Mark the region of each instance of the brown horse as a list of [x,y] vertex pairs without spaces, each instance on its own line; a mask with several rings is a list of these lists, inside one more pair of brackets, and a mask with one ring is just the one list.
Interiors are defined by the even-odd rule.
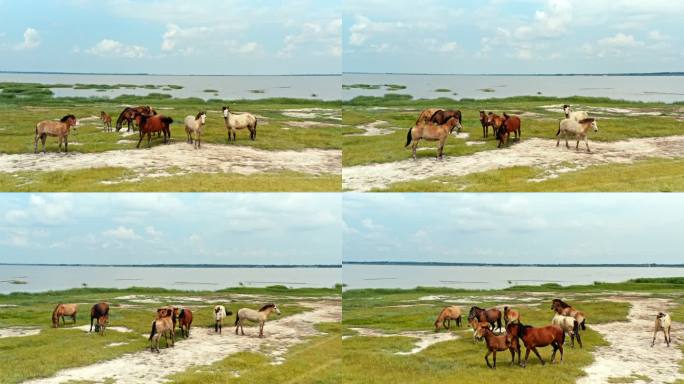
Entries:
[[560,299],[553,299],[552,302],[551,309],[557,313],[564,316],[569,316],[575,318],[582,330],[586,330],[586,326],[585,323],[586,319],[584,313],[574,308]]
[[68,152],[68,137],[71,127],[76,126],[78,123],[76,117],[72,114],[70,114],[65,116],[58,122],[50,120],[41,121],[36,125],[34,143],[34,153],[38,153],[38,140],[41,139],[44,154],[46,151],[46,142],[47,136],[58,137],[59,143],[58,151],[61,152],[62,142],[64,142],[65,152]]
[[[193,320],[193,315],[191,310],[187,308],[180,308],[174,307],[174,318],[177,319],[179,327],[181,331],[181,336],[185,338],[189,337],[190,332],[190,328]],[[174,325],[174,333],[175,331],[175,323]]]
[[104,129],[105,132],[111,132],[112,130],[112,120],[111,116],[104,111],[101,111],[100,119],[103,121]]
[[495,308],[485,309],[476,306],[472,306],[469,312],[468,318],[469,322],[473,319],[476,319],[480,322],[488,322],[493,329],[495,322],[498,330],[502,328],[501,320],[502,314],[500,310]]
[[416,149],[419,141],[422,139],[429,141],[439,141],[437,159],[443,159],[443,149],[446,141],[450,134],[458,123],[457,118],[451,117],[445,124],[437,125],[430,123],[420,123],[409,129],[407,136],[407,141],[405,147],[408,147],[412,142],[412,152],[414,160],[416,159]]
[[[515,355],[518,354],[518,362],[520,365],[520,348],[517,340],[508,339],[507,335],[497,335],[489,328],[485,326],[479,326],[476,331],[476,337],[480,339],[484,338],[487,348],[487,352],[485,356],[485,360],[489,368],[496,369],[496,353],[502,351],[509,350],[511,354],[511,365],[515,363]],[[493,354],[493,365],[491,365],[488,358],[490,354]]]
[[504,318],[504,322],[506,326],[511,322],[520,321],[520,315],[518,311],[507,306],[504,306],[504,310],[503,314]]
[[521,122],[519,116],[510,116],[503,112],[503,118],[499,118],[494,121],[496,131],[496,136],[499,141],[498,148],[501,148],[502,146],[507,144],[511,132],[515,133],[515,139],[520,141],[521,133]]
[[448,306],[441,310],[434,324],[436,333],[442,326],[446,329],[450,329],[450,321],[454,319],[458,327],[461,327],[461,309],[457,306]]
[[563,357],[563,346],[565,339],[565,333],[558,325],[550,325],[542,327],[538,327],[526,326],[518,322],[508,324],[506,331],[506,337],[509,342],[518,338],[522,340],[526,348],[526,355],[522,367],[526,367],[530,351],[533,351],[540,360],[543,366],[545,362],[538,352],[537,347],[553,346],[553,353],[551,357],[551,363],[554,363],[556,352],[560,350],[560,360],[562,363]]
[[62,324],[65,325],[64,317],[67,316],[72,318],[74,325],[76,322],[76,317],[78,310],[78,304],[63,304],[59,303],[55,308],[52,314],[52,326],[55,328],[59,327],[59,319],[62,318]]
[[170,126],[173,122],[172,118],[162,115],[138,114],[135,119],[139,122],[139,126],[140,138],[136,148],[139,148],[144,136],[147,135],[148,145],[148,149],[151,145],[151,134],[155,132],[159,133],[163,133],[164,139],[164,143],[167,143],[171,136]]
[[94,305],[91,309],[91,324],[89,333],[93,331],[93,320],[96,319],[97,323],[95,325],[95,332],[99,332],[101,336],[104,335],[105,328],[108,322],[109,308],[109,303],[101,302]]
[[159,353],[159,345],[161,336],[163,335],[165,339],[167,347],[169,347],[168,338],[170,335],[171,339],[171,347],[175,346],[174,323],[174,309],[168,307],[158,309],[156,318],[152,323],[151,333],[148,340],[151,342],[151,351],[155,351]]
[[430,108],[422,111],[417,120],[416,125],[423,123],[431,123],[439,125],[443,125],[452,117],[457,119],[457,123],[456,128],[458,134],[462,128],[462,115],[460,110],[446,110],[435,108]]
[[119,132],[122,127],[123,122],[126,121],[128,125],[128,131],[130,132],[134,121],[137,114],[148,114],[155,115],[158,113],[154,109],[149,106],[139,106],[135,107],[126,107],[120,114],[117,120],[116,127],[116,131]]

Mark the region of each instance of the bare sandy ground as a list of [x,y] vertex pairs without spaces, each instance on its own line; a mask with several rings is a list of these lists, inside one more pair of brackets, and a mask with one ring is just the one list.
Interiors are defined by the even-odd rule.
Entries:
[[458,339],[460,337],[451,332],[416,331],[406,331],[393,334],[383,333],[377,330],[362,328],[349,328],[352,330],[356,331],[359,336],[368,337],[394,337],[399,336],[415,338],[417,339],[413,347],[410,351],[402,352],[396,352],[395,355],[410,355],[418,353],[424,350],[430,346],[437,343]]
[[274,364],[282,363],[286,352],[293,346],[304,342],[307,337],[321,334],[313,325],[323,322],[340,322],[342,317],[340,301],[338,300],[313,303],[299,303],[311,307],[310,311],[267,322],[264,329],[265,338],[258,338],[258,329],[254,327],[245,328],[245,336],[236,336],[231,326],[225,326],[221,336],[214,333],[213,329],[199,328],[192,329],[190,338],[177,342],[174,348],[163,348],[164,342],[160,353],[153,353],[148,350],[124,355],[118,358],[87,366],[63,370],[52,377],[24,382],[32,384],[56,384],[71,380],[88,380],[101,383],[107,377],[114,379],[116,383],[141,383],[168,382],[167,376],[179,372],[184,371],[193,366],[211,364],[236,353],[245,351],[261,353],[265,353],[272,358]]
[[[559,173],[570,172],[594,165],[617,163],[627,164],[639,159],[652,158],[684,158],[684,135],[655,138],[644,138],[613,142],[589,142],[593,153],[586,153],[582,144],[577,152],[572,145],[568,151],[561,142],[561,147],[557,148],[555,140],[533,138],[516,143],[505,149],[485,151],[466,156],[448,157],[441,161],[430,158],[423,158],[416,161],[410,159],[410,151],[406,151],[407,159],[393,163],[372,164],[343,168],[343,189],[354,191],[366,191],[376,188],[383,188],[395,182],[419,180],[437,176],[463,176],[474,173],[516,166],[532,166],[545,169],[545,176],[535,181],[540,181],[544,179],[558,177]],[[571,165],[560,168],[560,164]]]
[[16,337],[20,337],[31,336],[39,334],[41,330],[37,328],[17,327],[11,327],[7,328],[0,329],[0,338]]
[[[652,338],[655,316],[660,311],[666,311],[671,304],[668,300],[652,298],[637,298],[613,297],[609,300],[628,302],[632,304],[628,318],[629,322],[616,322],[589,326],[599,332],[611,345],[600,347],[594,352],[595,362],[584,370],[588,375],[578,380],[577,384],[585,384],[608,383],[609,377],[627,377],[633,375],[644,375],[651,379],[653,383],[670,383],[680,379],[684,379],[684,373],[679,371],[679,362],[682,358],[681,346],[682,342],[677,336],[677,330],[682,328],[682,324],[674,323],[672,335],[673,342],[669,348],[665,345],[662,334],[659,334],[654,347],[650,346]],[[637,380],[633,383],[647,383],[647,381]]]
[[[356,126],[356,127],[365,131],[361,133],[356,133],[345,135],[348,136],[380,136],[389,134],[393,133],[395,129],[399,129],[400,128],[389,127],[389,123],[385,121],[379,120],[370,123]],[[384,126],[386,128],[380,128]]]
[[341,168],[341,150],[306,149],[302,151],[267,151],[247,147],[207,144],[203,144],[201,150],[195,150],[192,145],[184,143],[174,143],[174,144],[154,146],[150,149],[120,150],[97,153],[71,153],[23,154],[0,155],[0,172],[14,173],[24,171],[64,171],[105,167],[122,167],[136,171],[142,176],[149,176],[172,167],[183,173],[213,173],[222,172],[248,175],[260,172],[285,170],[312,174],[339,173]]

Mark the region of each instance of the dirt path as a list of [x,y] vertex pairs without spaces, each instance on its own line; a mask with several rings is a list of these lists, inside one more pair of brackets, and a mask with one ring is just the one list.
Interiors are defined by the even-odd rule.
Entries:
[[[589,326],[594,330],[598,331],[611,345],[599,348],[594,352],[595,362],[585,369],[587,376],[580,379],[577,383],[582,384],[608,383],[609,377],[628,377],[632,375],[642,375],[651,379],[653,383],[668,383],[673,382],[677,379],[684,379],[684,373],[679,372],[679,362],[682,358],[681,346],[683,342],[677,337],[677,333],[673,331],[673,342],[669,348],[664,344],[662,333],[658,336],[655,347],[650,348],[655,316],[660,311],[666,311],[672,304],[668,301],[663,299],[649,298],[635,298],[611,297],[610,301],[620,301],[632,304],[628,316],[629,322],[615,322]],[[672,328],[681,329],[682,325],[675,323]],[[633,383],[646,383],[647,381],[637,380]]]
[[341,306],[339,301],[316,302],[299,304],[309,306],[313,310],[280,319],[267,322],[264,329],[265,337],[261,339],[257,337],[258,329],[254,327],[245,330],[245,336],[236,336],[230,326],[224,327],[222,336],[215,335],[212,329],[194,328],[189,339],[177,342],[174,348],[163,349],[164,341],[161,342],[162,349],[159,355],[148,350],[125,355],[115,359],[87,366],[63,370],[50,378],[26,381],[31,384],[57,384],[70,380],[90,380],[94,382],[100,382],[107,378],[113,378],[117,384],[167,382],[166,376],[184,371],[193,366],[211,364],[227,357],[232,354],[245,351],[259,353],[263,351],[272,358],[274,364],[282,363],[286,352],[293,346],[304,342],[306,337],[321,334],[314,327],[316,323],[341,321]]
[[438,176],[463,176],[474,173],[516,166],[534,166],[547,170],[544,176],[536,181],[557,177],[561,173],[574,171],[593,165],[613,163],[630,163],[635,160],[655,157],[666,158],[684,158],[684,136],[672,136],[668,137],[632,139],[614,142],[589,142],[593,152],[588,154],[584,151],[567,150],[562,146],[556,149],[554,140],[532,138],[512,145],[507,149],[483,151],[467,156],[447,157],[438,163],[434,158],[423,158],[416,161],[409,159],[410,151],[406,151],[407,160],[389,163],[373,164],[343,168],[343,189],[354,191],[366,191],[376,188],[384,188],[395,182],[418,180]]
[[269,151],[240,146],[203,144],[201,150],[195,150],[192,145],[184,143],[175,143],[167,145],[158,145],[148,149],[117,150],[98,153],[78,153],[60,154],[56,153],[38,154],[22,154],[0,155],[0,172],[41,171],[72,170],[105,167],[122,167],[138,171],[144,176],[173,167],[187,173],[214,173],[219,172],[244,174],[249,175],[257,172],[286,170],[312,174],[339,173],[341,166],[341,150],[306,149],[302,151]]

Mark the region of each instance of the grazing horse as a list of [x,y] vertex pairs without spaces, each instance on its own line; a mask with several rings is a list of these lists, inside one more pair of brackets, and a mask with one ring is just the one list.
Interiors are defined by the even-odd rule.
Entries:
[[90,321],[91,323],[89,332],[93,332],[93,320],[97,320],[95,327],[95,332],[99,332],[103,336],[105,329],[108,322],[109,308],[109,303],[101,302],[96,304],[91,308]]
[[245,320],[247,320],[259,323],[259,338],[263,337],[263,329],[265,322],[270,314],[274,312],[279,315],[282,314],[276,304],[270,303],[272,304],[267,304],[262,307],[257,311],[249,308],[243,308],[238,311],[236,315],[235,325],[236,326],[235,333],[237,336],[239,328],[243,336],[244,334],[243,324]]
[[469,312],[468,320],[476,319],[480,322],[488,322],[494,330],[494,322],[497,326],[496,329],[501,329],[502,327],[501,321],[502,315],[501,310],[494,308],[488,309],[484,309],[476,306],[472,306]]
[[670,315],[662,312],[659,312],[656,317],[655,322],[654,333],[652,342],[651,347],[653,347],[655,343],[657,332],[662,331],[664,335],[665,341],[668,347],[670,346],[671,338],[670,332],[671,326],[672,321]]
[[519,116],[510,116],[503,112],[503,118],[499,118],[495,120],[496,136],[499,141],[498,148],[501,148],[502,146],[507,144],[511,132],[515,133],[515,139],[519,140],[521,136],[521,122]]
[[223,319],[227,317],[228,316],[232,315],[232,311],[226,311],[225,307],[222,305],[216,305],[214,308],[215,328],[215,332],[219,333],[220,335],[222,332],[222,327]]
[[415,125],[422,123],[431,123],[439,125],[443,125],[452,117],[457,119],[457,134],[462,128],[462,115],[460,110],[446,110],[435,108],[429,108],[422,111],[417,120]]
[[552,302],[551,309],[557,313],[564,316],[570,316],[574,318],[578,323],[582,330],[586,330],[585,322],[586,320],[584,313],[574,308],[560,299],[553,299]]
[[556,325],[562,328],[571,338],[571,347],[574,348],[574,341],[576,337],[580,348],[582,348],[582,344],[579,332],[579,324],[575,318],[570,316],[565,316],[555,313],[552,319],[551,324]]
[[[189,337],[190,332],[190,328],[193,320],[193,315],[191,310],[187,308],[183,307],[184,308],[173,307],[173,320],[177,319],[179,327],[181,331],[181,336],[185,338]],[[174,322],[174,334],[175,332],[175,320]]]
[[34,147],[34,153],[38,153],[38,140],[41,139],[44,154],[46,151],[46,142],[47,136],[58,137],[59,141],[58,152],[61,152],[62,142],[64,142],[65,152],[68,152],[68,137],[71,127],[75,127],[79,123],[73,113],[65,116],[58,122],[50,120],[47,120],[37,123],[35,130]]
[[490,122],[487,115],[483,109],[481,112],[480,110],[480,121],[482,126],[483,132],[483,138],[487,138],[489,135],[489,131],[488,127],[492,126],[492,131],[494,135],[495,131],[495,130],[493,122]]
[[158,309],[157,314],[157,318],[153,321],[150,335],[148,340],[151,342],[151,351],[159,353],[159,345],[161,336],[163,335],[165,339],[167,348],[169,347],[168,338],[170,334],[171,340],[171,347],[175,346],[174,323],[174,312],[173,308],[168,307]]
[[[477,327],[476,333],[476,337],[481,340],[484,338],[487,348],[487,352],[485,356],[485,360],[489,368],[496,369],[496,352],[509,350],[512,358],[511,365],[515,363],[515,355],[518,354],[518,362],[520,365],[520,348],[517,339],[513,340],[509,339],[506,335],[496,335],[491,329],[486,326]],[[490,354],[493,354],[493,365],[491,365],[488,358]]]
[[456,306],[448,306],[441,310],[434,324],[436,333],[442,326],[446,329],[450,329],[450,321],[454,319],[458,327],[462,326],[461,325],[461,311],[460,307]]
[[101,111],[100,119],[103,121],[104,129],[105,132],[111,132],[112,130],[112,120],[111,116],[104,111]]
[[520,321],[520,315],[518,311],[507,306],[504,306],[504,313],[503,311],[504,322],[506,326],[511,322]]
[[116,131],[119,132],[122,127],[123,122],[126,121],[128,125],[128,132],[132,131],[131,130],[131,126],[135,120],[137,114],[146,114],[157,115],[157,111],[149,106],[139,106],[137,107],[126,107],[120,114],[117,120],[116,127]]
[[172,118],[167,116],[159,115],[137,114],[136,118],[139,122],[139,126],[140,138],[136,148],[139,148],[144,136],[147,135],[148,145],[148,149],[151,145],[151,134],[154,132],[163,133],[164,137],[164,143],[168,143],[169,138],[171,137],[170,126],[173,122]]
[[237,114],[231,113],[228,106],[223,106],[223,114],[226,128],[228,131],[228,141],[230,142],[232,136],[233,141],[236,141],[236,130],[244,129],[247,128],[250,133],[250,140],[256,140],[257,117],[249,113],[245,113]]
[[409,129],[407,136],[407,141],[404,147],[408,147],[412,142],[412,149],[413,159],[416,160],[416,151],[418,143],[422,139],[429,141],[439,141],[437,159],[443,159],[443,149],[446,141],[450,134],[458,123],[457,118],[451,117],[445,124],[439,125],[428,123],[420,123]]
[[203,132],[206,121],[206,113],[202,111],[195,116],[189,115],[184,119],[185,126],[185,130],[187,135],[187,143],[193,144],[193,139],[192,135],[194,134],[196,139],[194,141],[194,147],[199,149],[201,145],[201,136]]
[[554,363],[556,352],[560,350],[560,360],[562,363],[563,357],[563,346],[565,339],[565,332],[558,325],[550,325],[542,327],[535,327],[524,325],[520,322],[507,324],[506,335],[507,340],[511,341],[518,338],[522,340],[526,348],[526,355],[522,367],[526,367],[530,351],[533,351],[540,360],[543,366],[545,362],[538,352],[537,347],[553,346],[553,353],[551,357],[551,363]]
[[52,326],[55,328],[59,327],[59,319],[62,318],[62,324],[65,325],[64,317],[68,316],[72,318],[74,325],[76,322],[76,317],[78,310],[78,304],[63,304],[59,303],[55,308],[52,314]]

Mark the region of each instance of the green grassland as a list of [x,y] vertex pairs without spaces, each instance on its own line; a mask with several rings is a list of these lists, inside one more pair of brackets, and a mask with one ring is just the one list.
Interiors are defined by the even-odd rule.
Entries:
[[[29,379],[50,376],[62,369],[87,365],[149,348],[149,342],[140,335],[149,333],[149,326],[157,308],[166,304],[181,304],[192,308],[194,313],[193,329],[213,328],[213,319],[210,304],[198,303],[195,298],[218,300],[226,299],[225,306],[233,311],[243,306],[252,307],[263,304],[256,299],[230,296],[234,294],[266,295],[269,300],[276,300],[285,318],[306,310],[299,303],[303,301],[314,301],[321,297],[339,296],[341,288],[318,288],[289,289],[279,285],[267,288],[251,288],[243,287],[212,291],[184,291],[149,288],[111,289],[86,288],[38,293],[16,293],[0,296],[0,328],[13,327],[27,327],[41,329],[40,334],[31,336],[0,338],[0,351],[4,359],[0,371],[3,383],[18,383]],[[309,356],[328,357],[327,362],[334,369],[339,363],[341,353],[334,340],[339,343],[339,324],[323,323],[318,326],[327,334],[311,338],[287,353],[286,364],[272,366],[269,359],[258,353],[242,353],[231,356],[213,366],[203,366],[201,371],[215,379],[202,382],[244,382],[263,383],[272,381],[263,370],[268,370],[275,375],[287,375],[297,371],[303,382],[333,382],[315,380],[306,376],[311,363]],[[126,333],[109,330],[103,337],[78,330],[70,330],[70,318],[66,318],[67,324],[66,329],[51,329],[50,315],[56,304],[62,302],[82,303],[76,326],[89,324],[88,313],[91,303],[106,301],[110,303],[110,326],[124,326],[134,331]],[[238,367],[248,381],[232,380],[223,368],[227,366]],[[165,299],[165,303],[147,304],[125,298],[132,295]],[[181,373],[174,382],[195,382],[192,378]],[[118,346],[107,346],[113,343],[126,343]],[[195,299],[188,302],[187,297]]]
[[[518,286],[501,290],[475,290],[421,287],[414,289],[376,289],[348,290],[343,293],[343,308],[344,314],[342,334],[346,336],[343,342],[343,381],[373,383],[488,383],[495,382],[518,383],[572,383],[583,374],[583,369],[593,361],[592,352],[596,347],[607,345],[599,334],[589,328],[582,333],[584,348],[571,348],[567,343],[563,363],[543,366],[532,353],[527,368],[510,365],[509,351],[497,353],[497,370],[487,369],[484,359],[486,349],[483,342],[474,343],[471,329],[465,324],[460,329],[452,323],[452,331],[461,338],[431,345],[427,349],[412,355],[399,355],[395,353],[411,351],[416,340],[409,336],[371,337],[357,335],[353,328],[373,329],[389,335],[409,331],[433,331],[435,318],[446,302],[465,302],[461,306],[465,311],[472,305],[487,307],[501,304],[500,297],[506,297],[506,303],[519,309],[523,323],[537,326],[549,324],[552,313],[548,305],[552,297],[564,297],[587,314],[589,325],[626,320],[629,304],[595,299],[621,293],[638,292],[667,297],[681,304],[684,300],[684,278],[672,279],[639,279],[617,284],[597,283],[591,285],[563,287],[553,284],[538,286]],[[543,348],[540,352],[544,359],[550,359],[551,348]],[[680,317],[681,305],[672,315]]]

